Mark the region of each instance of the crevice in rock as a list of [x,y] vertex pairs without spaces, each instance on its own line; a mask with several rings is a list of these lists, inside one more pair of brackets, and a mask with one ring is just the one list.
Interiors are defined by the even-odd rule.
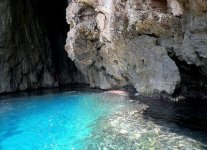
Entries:
[[180,95],[185,97],[188,98],[196,98],[200,99],[203,98],[207,98],[207,81],[206,77],[202,74],[202,70],[194,64],[190,65],[188,64],[184,61],[179,60],[174,54],[169,53],[169,55],[173,60],[176,64],[180,72],[181,77],[181,81],[180,85],[178,85],[173,95],[175,97]]
[[[144,34],[150,37],[156,38],[160,37],[159,36],[153,33],[151,34]],[[143,34],[142,33],[142,35],[143,35]]]

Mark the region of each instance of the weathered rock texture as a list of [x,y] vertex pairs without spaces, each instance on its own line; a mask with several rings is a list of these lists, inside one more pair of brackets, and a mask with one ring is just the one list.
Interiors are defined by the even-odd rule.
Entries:
[[69,56],[74,62],[67,58],[67,55],[64,49],[66,33],[69,29],[65,21],[65,13],[66,1],[52,0],[47,0],[43,1],[37,0],[18,0],[14,1],[10,0],[0,0],[0,93],[7,92],[45,87],[55,87],[70,83],[85,82],[89,81],[92,87],[99,87],[103,89],[116,88],[128,85],[132,85],[142,94],[159,94],[163,92],[170,94],[180,92],[188,95],[204,94],[207,90],[207,0],[77,0],[69,1],[69,5],[67,9],[67,21],[70,27],[65,48]]
[[[105,89],[124,86],[131,84],[142,94],[152,94],[164,92],[170,94],[174,93],[176,87],[182,87],[182,91],[188,91],[190,85],[198,84],[200,88],[205,81],[207,74],[207,12],[207,1],[203,0],[112,0],[73,0],[69,5],[67,9],[67,21],[71,29],[68,36],[65,48],[69,56],[75,63],[78,68],[87,76],[92,87],[99,87]],[[202,76],[202,80],[198,79]],[[198,75],[196,80],[196,73]]]
[[173,58],[177,64],[180,70],[182,79],[181,90],[189,95],[192,95],[197,93],[201,96],[202,93],[206,94],[207,88],[207,0],[180,0],[178,1],[182,8],[183,14],[180,20],[179,30],[175,35],[173,39],[173,45],[169,46],[172,51]]
[[44,1],[36,0],[1,0],[0,3],[0,93],[7,92],[44,87],[57,87],[57,86],[84,80],[85,79],[80,79],[81,74],[77,70],[73,63],[69,59],[64,49],[66,34],[69,29],[65,21],[65,8],[67,5],[67,1],[49,0]]

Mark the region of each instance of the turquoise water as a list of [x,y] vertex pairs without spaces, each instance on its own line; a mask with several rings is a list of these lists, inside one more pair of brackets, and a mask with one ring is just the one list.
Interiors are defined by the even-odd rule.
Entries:
[[[22,96],[15,98],[4,98],[0,100],[0,150],[146,150],[150,149],[165,150],[165,149],[174,150],[186,149],[193,150],[207,149],[207,134],[203,132],[198,132],[185,127],[183,124],[179,126],[182,122],[182,113],[187,112],[187,118],[192,120],[190,111],[197,116],[201,116],[201,114],[205,114],[201,108],[207,109],[204,105],[196,111],[193,109],[195,104],[191,107],[186,107],[177,106],[172,103],[159,100],[149,100],[133,99],[129,96],[124,96],[103,92],[64,92],[60,93],[54,93],[36,96]],[[203,122],[196,120],[199,126]]]
[[94,93],[95,94],[79,93],[75,92],[73,93],[51,94],[51,95],[28,97],[25,98],[11,99],[0,101],[0,149],[7,150],[35,150],[39,149],[50,150],[57,149],[55,150],[74,149],[81,148],[82,146],[80,142],[86,138],[91,134],[96,123],[99,119],[112,113],[123,106],[122,102],[115,105],[114,100],[118,102],[121,99],[112,99],[112,97]]

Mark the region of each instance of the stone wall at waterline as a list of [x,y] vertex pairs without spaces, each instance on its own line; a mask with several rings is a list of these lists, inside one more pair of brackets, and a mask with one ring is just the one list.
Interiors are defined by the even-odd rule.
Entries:
[[[204,0],[106,0],[73,0],[69,5],[67,9],[67,21],[70,27],[65,48],[69,56],[75,63],[78,69],[87,76],[91,86],[106,89],[125,86],[123,85],[133,85],[139,93],[147,95],[164,93],[173,94],[178,88],[181,93],[186,94],[195,89],[207,89],[203,86],[206,82],[207,78],[207,14],[207,2]],[[197,87],[192,89],[191,86]]]
[[[96,87],[104,89],[119,88],[128,85],[133,85],[140,94],[151,95],[165,93],[178,95],[197,96],[207,96],[207,0],[75,0],[71,1],[63,0],[47,0],[43,1],[37,0],[19,0],[15,1],[9,0],[1,0],[0,6],[0,93],[31,89],[55,87],[72,83],[90,83],[91,87]],[[67,12],[64,11],[68,4]]]

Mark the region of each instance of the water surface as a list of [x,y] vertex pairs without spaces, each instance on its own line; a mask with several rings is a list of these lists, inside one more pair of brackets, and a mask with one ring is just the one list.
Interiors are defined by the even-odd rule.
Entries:
[[0,100],[0,149],[5,150],[76,150],[74,149],[82,150],[86,149],[90,150],[107,149],[111,150],[124,149],[122,150],[149,149],[206,149],[207,139],[207,133],[195,130],[182,124],[182,119],[183,114],[181,109],[171,102],[159,100],[145,100],[138,98],[134,99],[126,95],[125,96],[104,92],[87,92],[73,91],[71,92],[65,92],[45,94],[44,95],[22,96],[14,98],[4,98]]

